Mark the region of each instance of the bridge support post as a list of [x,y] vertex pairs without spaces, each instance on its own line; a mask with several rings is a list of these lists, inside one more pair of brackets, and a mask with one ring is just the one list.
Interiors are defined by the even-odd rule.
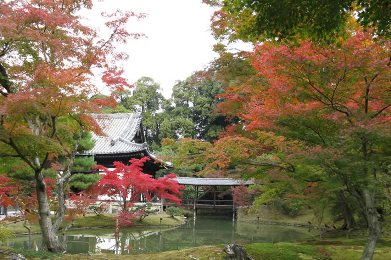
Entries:
[[196,215],[196,204],[198,197],[198,186],[195,186],[195,197],[193,199],[193,215],[195,221]]
[[235,210],[235,205],[233,202],[232,215],[232,221],[235,222],[235,212],[236,208]]

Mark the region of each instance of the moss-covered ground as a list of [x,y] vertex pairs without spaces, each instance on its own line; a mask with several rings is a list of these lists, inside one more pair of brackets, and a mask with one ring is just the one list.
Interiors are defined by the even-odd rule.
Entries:
[[[329,245],[331,244],[319,245],[300,243],[254,243],[244,246],[247,252],[254,260],[284,260],[317,259],[355,260],[360,258],[363,248],[362,246],[348,245]],[[107,260],[122,259],[147,259],[162,260],[193,259],[208,260],[213,259],[217,260],[222,259],[226,259],[227,255],[223,249],[223,245],[217,245],[215,246],[204,246],[179,250],[170,251],[151,254],[133,255],[94,254],[90,255],[83,254],[75,255],[52,254],[43,252],[28,251],[20,252],[29,259],[47,259],[66,260],[103,259]],[[379,245],[373,260],[387,260],[391,259],[391,247],[383,245]]]

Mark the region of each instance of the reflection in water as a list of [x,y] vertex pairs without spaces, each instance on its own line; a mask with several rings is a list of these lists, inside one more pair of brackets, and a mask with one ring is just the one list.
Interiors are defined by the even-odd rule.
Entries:
[[[191,219],[184,225],[175,229],[151,229],[147,230],[134,228],[130,229],[123,229],[117,241],[114,235],[114,231],[104,230],[90,230],[78,231],[78,234],[72,234],[74,231],[65,236],[66,249],[68,253],[93,253],[134,254],[166,251],[204,245],[224,244],[233,242],[241,244],[252,242],[277,242],[297,240],[301,240],[312,236],[306,230],[296,228],[271,225],[264,225],[232,222],[230,219],[212,218],[200,218],[195,220]],[[41,240],[40,236],[34,236],[30,244],[27,237],[18,237],[8,244],[18,248],[30,248],[38,250],[40,246]]]

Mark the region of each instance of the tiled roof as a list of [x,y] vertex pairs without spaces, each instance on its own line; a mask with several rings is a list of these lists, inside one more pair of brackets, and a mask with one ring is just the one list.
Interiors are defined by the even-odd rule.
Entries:
[[140,127],[141,119],[142,119],[140,114],[133,113],[118,113],[116,114],[91,114],[99,125],[106,136],[99,136],[93,133],[93,139],[95,142],[95,146],[90,150],[85,152],[85,154],[107,154],[130,153],[142,151],[147,149],[147,143],[136,143],[132,141]]
[[230,186],[249,185],[254,184],[253,182],[248,180],[248,181],[241,180],[228,178],[204,178],[184,177],[177,177],[176,179],[179,184],[184,185],[205,186]]

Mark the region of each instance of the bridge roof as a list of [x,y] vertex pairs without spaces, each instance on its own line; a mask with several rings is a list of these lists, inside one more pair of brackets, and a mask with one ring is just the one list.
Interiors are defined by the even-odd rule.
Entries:
[[206,178],[186,177],[177,177],[176,179],[179,184],[183,185],[204,186],[232,186],[249,185],[254,184],[253,181],[249,180],[245,181],[245,180],[226,178]]

